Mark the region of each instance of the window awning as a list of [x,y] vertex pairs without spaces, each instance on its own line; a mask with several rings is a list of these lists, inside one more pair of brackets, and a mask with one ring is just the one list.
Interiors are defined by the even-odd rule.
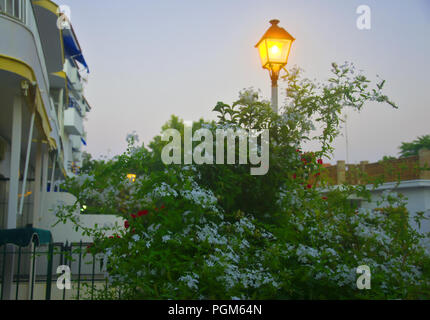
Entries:
[[64,29],[62,33],[65,52],[66,57],[72,58],[73,59],[77,61],[85,67],[88,73],[89,73],[89,68],[87,64],[80,48],[79,44],[76,39],[73,29]]
[[[45,137],[48,141],[51,149],[57,149],[57,145],[55,139],[50,136],[52,129],[47,111],[44,102],[40,88],[36,86],[34,91],[32,99],[29,105],[35,104],[36,111],[40,118],[42,129]],[[36,75],[31,67],[27,63],[16,58],[11,57],[0,54],[0,70],[4,70],[9,72],[14,73],[28,80],[33,83],[37,81]]]
[[7,244],[14,244],[21,247],[25,247],[29,245],[33,241],[38,245],[47,244],[52,243],[52,235],[50,231],[31,227],[25,227],[27,228],[11,229],[6,229],[0,230],[0,246]]

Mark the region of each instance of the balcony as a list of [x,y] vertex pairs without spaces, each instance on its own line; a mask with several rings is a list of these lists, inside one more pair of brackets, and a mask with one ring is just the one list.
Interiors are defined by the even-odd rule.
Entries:
[[81,150],[82,140],[81,142],[81,137],[77,135],[70,135],[69,138],[71,142],[72,150],[77,152]]
[[83,132],[83,128],[82,119],[78,112],[75,108],[68,108],[64,113],[64,129],[67,134],[72,135],[76,135],[81,136]]
[[25,23],[25,21],[26,1],[22,0],[0,0],[0,12],[18,20],[24,23]]
[[65,64],[64,65],[64,71],[66,74],[69,81],[69,85],[75,90],[79,92],[82,91],[82,85],[81,78],[80,76],[77,68],[71,64],[69,60],[66,60]]

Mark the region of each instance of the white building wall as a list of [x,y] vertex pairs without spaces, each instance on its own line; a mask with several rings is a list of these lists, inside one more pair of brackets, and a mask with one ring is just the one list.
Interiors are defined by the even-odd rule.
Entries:
[[[59,206],[64,205],[73,205],[77,199],[72,194],[60,192],[45,192],[44,196],[45,201],[42,205],[42,209],[40,217],[36,227],[43,229],[50,230],[53,236],[54,242],[78,242],[82,240],[84,242],[90,242],[94,241],[90,237],[82,235],[81,231],[75,231],[73,223],[69,222],[65,224],[60,223],[54,227],[53,226],[58,220],[55,213],[55,209]],[[80,208],[74,213],[78,215],[82,224],[88,227],[94,227],[96,223],[100,226],[109,225],[114,225],[116,222],[119,226],[123,226],[124,221],[123,219],[113,215],[80,214]],[[107,234],[108,237],[111,234]]]

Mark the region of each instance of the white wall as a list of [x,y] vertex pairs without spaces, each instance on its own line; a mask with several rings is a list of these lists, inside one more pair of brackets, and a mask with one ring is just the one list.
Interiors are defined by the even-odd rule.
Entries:
[[[74,226],[71,222],[65,223],[67,224],[60,223],[54,227],[52,227],[57,221],[57,217],[53,211],[57,206],[62,204],[71,205],[77,200],[71,193],[57,192],[45,192],[43,195],[44,199],[40,216],[35,227],[48,230],[52,232],[54,242],[78,242],[81,240],[84,242],[92,242],[91,238],[87,236],[83,236],[80,231],[76,232]],[[82,224],[89,227],[94,227],[96,223],[100,226],[112,224],[112,225],[116,223],[121,226],[123,226],[123,219],[113,215],[94,215],[80,214],[79,216]],[[79,208],[75,213],[79,214]],[[111,234],[107,234],[108,237]]]

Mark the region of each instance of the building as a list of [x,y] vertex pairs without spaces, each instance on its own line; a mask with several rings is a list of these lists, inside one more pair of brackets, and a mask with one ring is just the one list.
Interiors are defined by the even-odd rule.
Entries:
[[[48,0],[0,0],[0,227],[1,231],[19,230],[35,230],[36,237],[39,229],[50,229],[44,221],[51,221],[46,210],[49,201],[54,202],[69,195],[59,192],[59,183],[67,176],[72,176],[78,171],[82,161],[82,145],[87,144],[83,123],[86,114],[91,108],[84,95],[84,85],[89,70],[77,37],[71,25],[63,29],[56,24],[65,18],[56,4]],[[10,298],[13,282],[14,258],[10,254],[5,264],[5,277],[2,281],[2,298]],[[16,246],[8,245],[9,250],[16,250]]]

